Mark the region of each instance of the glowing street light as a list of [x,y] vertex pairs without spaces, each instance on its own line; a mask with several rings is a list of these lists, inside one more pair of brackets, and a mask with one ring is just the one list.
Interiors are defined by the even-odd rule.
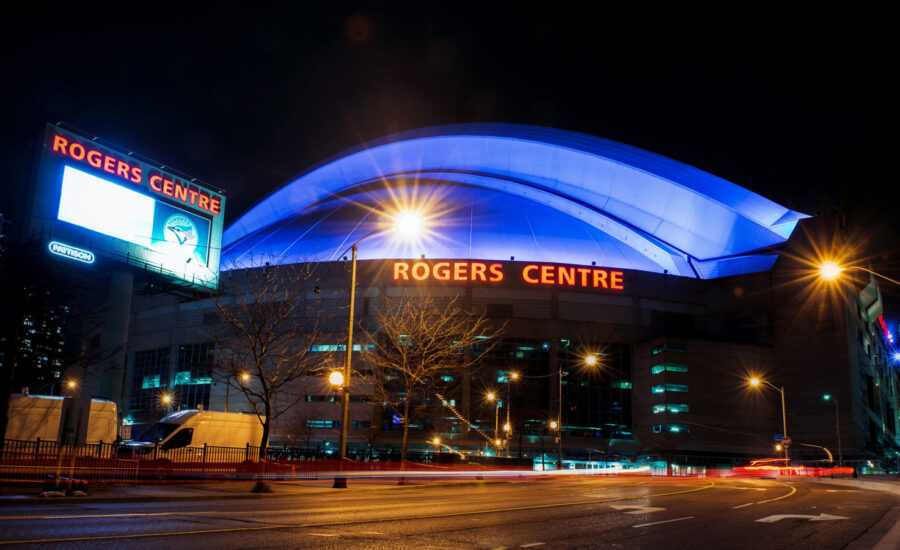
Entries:
[[76,381],[73,379],[71,379],[67,381],[66,385],[68,389],[72,390],[76,389],[78,385]]
[[[343,393],[341,417],[341,427],[339,435],[339,459],[343,468],[343,462],[346,458],[349,415],[351,368],[355,306],[355,299],[358,245],[363,241],[379,233],[391,230],[398,236],[404,239],[411,239],[420,234],[424,229],[424,221],[422,215],[414,211],[403,211],[393,217],[393,223],[379,227],[360,238],[349,247],[351,251],[351,274],[349,294],[348,325],[346,348],[343,375]],[[346,477],[334,477],[333,488],[346,488]]]
[[586,366],[593,367],[599,364],[599,357],[595,354],[590,354],[585,357],[584,362]]
[[251,377],[249,373],[243,372],[245,373],[242,373],[240,378],[243,383],[247,383],[250,379]]
[[330,373],[328,380],[330,384],[334,387],[338,389],[343,387],[344,381],[344,377],[342,372],[334,370]]
[[496,399],[496,394],[493,392],[488,392],[485,397],[488,401],[492,402],[496,402],[495,411],[495,425],[494,436],[495,440],[499,439],[499,415],[500,401]]
[[833,261],[824,261],[819,267],[819,275],[824,279],[830,281],[834,281],[845,271],[856,270],[865,272],[890,282],[896,285],[900,285],[900,281],[895,280],[891,278],[871,270],[863,267],[854,265],[848,266],[843,266]]
[[[755,388],[757,388],[764,385],[779,392],[781,396],[783,427],[783,437],[787,438],[788,436],[786,425],[786,413],[784,389],[783,386],[779,388],[768,382],[757,377],[751,377],[748,381],[749,385]],[[788,459],[788,447],[783,448],[785,459]]]
[[432,440],[432,444],[439,446],[441,445],[441,439],[438,437],[434,437]]
[[168,393],[165,393],[160,396],[160,400],[161,404],[165,407],[167,407],[171,405],[173,401],[173,399],[172,395]]
[[557,430],[559,426],[558,422],[554,420],[551,420],[549,423],[549,428],[553,430]]

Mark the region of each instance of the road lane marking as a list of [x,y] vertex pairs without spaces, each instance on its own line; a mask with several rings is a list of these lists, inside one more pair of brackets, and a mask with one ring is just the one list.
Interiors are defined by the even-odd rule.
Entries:
[[666,508],[658,507],[635,505],[611,505],[610,507],[617,510],[624,510],[631,509],[632,511],[625,512],[623,513],[633,515],[650,513],[667,510]]
[[715,487],[716,483],[712,480],[705,480],[707,485],[679,491],[575,502],[533,505],[495,509],[459,512],[453,512],[415,516],[407,516],[339,521],[289,524],[278,524],[184,531],[149,533],[134,533],[111,535],[38,539],[0,540],[0,546],[6,546],[22,544],[40,544],[108,540],[134,539],[143,538],[177,536],[218,534],[283,529],[298,529],[372,523],[379,523],[472,516],[508,512],[590,505],[611,502],[677,495],[700,491]]
[[755,502],[748,503],[732,507],[733,509],[737,509],[742,508],[746,506],[757,504],[762,504],[779,500],[786,498],[791,496],[797,492],[797,488],[793,486],[787,485],[786,486],[791,488],[791,492],[776,498]]
[[777,522],[786,519],[804,519],[810,521],[824,521],[849,519],[848,517],[836,516],[822,513],[817,516],[813,515],[787,514],[773,515],[755,520],[756,522],[771,523]]
[[862,492],[858,490],[852,490],[842,489],[844,490],[827,489],[826,492]]
[[690,519],[694,519],[694,516],[687,516],[685,517],[679,518],[661,521],[649,523],[638,524],[631,526],[634,528],[638,528],[668,523],[681,521]]
[[520,545],[520,548],[528,548],[542,546],[546,544],[547,543],[541,542],[535,542],[533,543],[532,543]]

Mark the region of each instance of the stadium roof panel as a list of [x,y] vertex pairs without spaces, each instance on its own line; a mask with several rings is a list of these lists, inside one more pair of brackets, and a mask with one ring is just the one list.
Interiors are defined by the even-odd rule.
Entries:
[[262,258],[274,264],[338,259],[353,242],[385,223],[384,215],[418,203],[427,203],[429,235],[413,244],[397,245],[385,234],[376,235],[359,247],[360,259],[405,258],[444,258],[535,261],[604,266],[709,278],[770,269],[777,256],[771,251],[789,238],[798,220],[807,217],[730,182],[668,158],[615,142],[563,130],[504,124],[466,124],[421,129],[385,137],[349,150],[305,171],[253,207],[224,231],[223,269],[256,265]]

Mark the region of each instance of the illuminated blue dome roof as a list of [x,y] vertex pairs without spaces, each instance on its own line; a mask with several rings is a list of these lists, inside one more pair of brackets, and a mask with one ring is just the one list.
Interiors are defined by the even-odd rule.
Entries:
[[345,152],[305,171],[253,207],[224,232],[223,269],[256,266],[262,260],[275,264],[336,260],[345,254],[351,244],[385,224],[385,216],[413,205],[425,204],[429,234],[414,243],[398,244],[389,232],[375,234],[359,245],[359,259],[405,258],[510,260],[605,266],[703,278],[711,278],[770,269],[778,254],[773,250],[790,236],[798,220],[806,217],[723,179],[665,157],[619,143],[572,132],[528,126],[496,124],[468,124],[427,128],[389,136]]

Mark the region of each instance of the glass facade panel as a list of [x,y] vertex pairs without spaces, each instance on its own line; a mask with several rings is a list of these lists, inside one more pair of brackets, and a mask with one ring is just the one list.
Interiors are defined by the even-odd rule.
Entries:
[[214,347],[213,343],[199,343],[201,344],[183,345],[179,346],[174,384],[178,389],[176,398],[181,408],[186,409],[197,408],[201,406],[205,409],[209,409],[210,389],[211,385]]
[[134,423],[145,423],[158,420],[165,414],[166,410],[161,408],[158,401],[163,389],[168,387],[170,356],[169,347],[153,349],[135,352],[128,415]]

